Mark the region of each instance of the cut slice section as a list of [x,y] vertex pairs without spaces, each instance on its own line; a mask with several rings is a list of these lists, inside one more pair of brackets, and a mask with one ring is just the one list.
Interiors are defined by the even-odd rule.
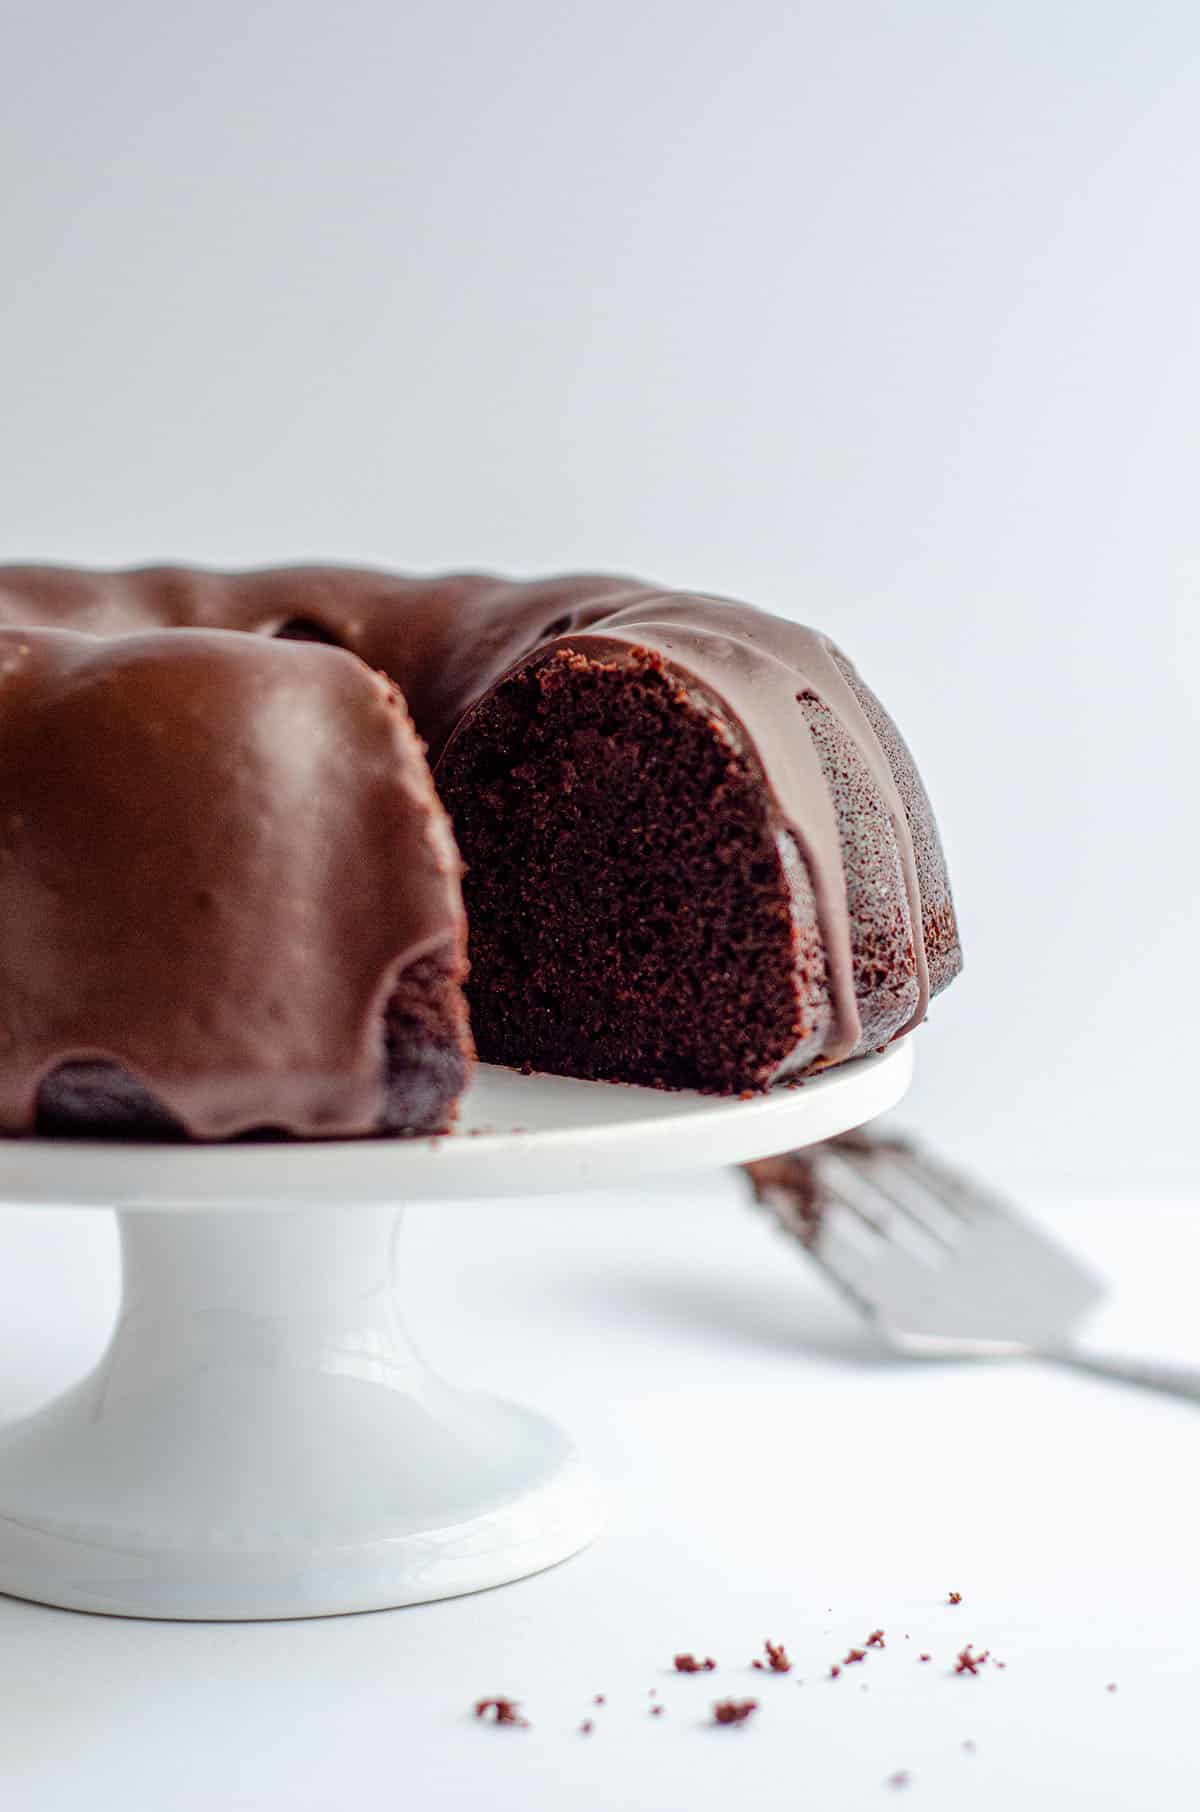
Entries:
[[817,1058],[831,1019],[822,942],[806,868],[779,817],[756,757],[736,721],[650,649],[581,641],[549,650],[509,674],[465,718],[438,767],[437,782],[463,852],[472,973],[468,988],[475,1042],[484,1060],[577,1076],[727,1092],[765,1088],[786,1067],[798,1067]]

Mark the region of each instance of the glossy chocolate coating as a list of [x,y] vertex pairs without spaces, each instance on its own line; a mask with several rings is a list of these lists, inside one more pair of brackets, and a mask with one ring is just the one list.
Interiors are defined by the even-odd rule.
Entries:
[[315,1136],[366,1134],[382,1124],[385,1101],[385,1011],[399,972],[464,935],[457,854],[399,693],[341,650],[220,633],[179,631],[100,641],[55,629],[0,629],[0,1131],[31,1131],[40,1082],[62,1063],[118,1063],[194,1136],[217,1139],[262,1126]]

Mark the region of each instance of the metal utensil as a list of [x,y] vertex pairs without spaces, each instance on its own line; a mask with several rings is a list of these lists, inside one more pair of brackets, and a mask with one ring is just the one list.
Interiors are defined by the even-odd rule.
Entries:
[[1200,1369],[1096,1353],[1073,1345],[1074,1330],[1106,1293],[1094,1274],[1004,1199],[903,1139],[857,1132],[798,1152],[746,1166],[757,1198],[891,1346],[910,1355],[971,1358],[1029,1356],[1200,1401]]

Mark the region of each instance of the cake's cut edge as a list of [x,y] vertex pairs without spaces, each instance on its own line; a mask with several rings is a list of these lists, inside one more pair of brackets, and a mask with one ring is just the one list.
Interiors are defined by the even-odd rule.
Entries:
[[713,700],[690,689],[654,649],[579,642],[540,653],[515,669],[467,714],[437,768],[436,781],[463,852],[472,977],[467,986],[476,1043],[483,1060],[576,1076],[731,1093],[767,1088],[798,1049],[816,1057],[830,1022],[824,955],[808,878],[775,812],[752,750]]

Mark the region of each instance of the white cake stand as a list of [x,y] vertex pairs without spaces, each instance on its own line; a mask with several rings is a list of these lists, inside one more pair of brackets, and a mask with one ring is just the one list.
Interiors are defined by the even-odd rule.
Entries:
[[601,1522],[601,1507],[565,1432],[529,1408],[445,1383],[426,1368],[404,1332],[395,1294],[394,1245],[403,1201],[515,1196],[639,1182],[650,1175],[730,1165],[829,1137],[888,1109],[906,1092],[913,1062],[907,1043],[789,1089],[742,1102],[482,1069],[471,1089],[457,1134],[436,1140],[198,1146],[29,1140],[0,1142],[0,1202],[116,1207],[123,1260],[123,1300],[113,1337],[94,1372],[46,1408],[0,1430],[0,1591],[91,1612],[190,1619],[281,1619],[391,1607],[484,1589],[548,1567],[588,1544]]

